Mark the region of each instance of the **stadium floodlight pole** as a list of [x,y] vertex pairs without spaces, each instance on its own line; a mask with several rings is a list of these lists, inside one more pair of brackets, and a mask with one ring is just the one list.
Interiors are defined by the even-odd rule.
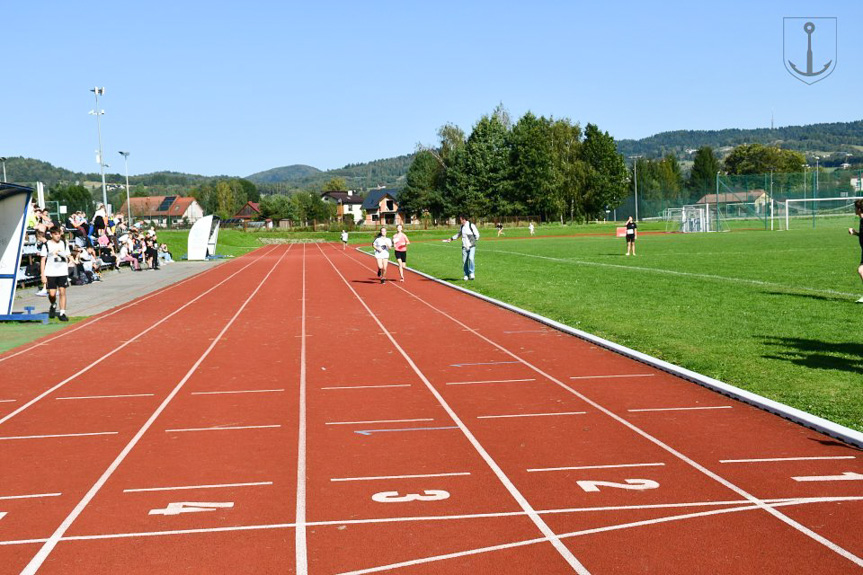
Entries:
[[107,197],[107,192],[104,169],[105,165],[103,160],[102,149],[101,127],[100,116],[104,114],[104,110],[99,110],[99,96],[104,95],[105,89],[104,87],[95,87],[89,90],[95,94],[96,106],[94,110],[90,112],[91,115],[95,115],[97,119],[97,126],[99,145],[98,156],[97,160],[100,166],[102,186],[103,204],[106,210],[108,206]]
[[130,154],[130,152],[122,151],[118,153],[124,156],[126,183],[127,206],[128,218],[128,223],[127,225],[131,226],[132,224],[131,201],[130,203],[129,183],[128,162],[128,157]]
[[635,215],[635,221],[638,222],[638,193],[637,164],[637,160],[643,156],[639,155],[633,155],[628,157],[634,160],[633,167],[634,165],[634,193]]
[[5,157],[0,157],[0,162],[2,162],[3,172],[3,182],[7,182],[6,167],[6,162],[7,158]]

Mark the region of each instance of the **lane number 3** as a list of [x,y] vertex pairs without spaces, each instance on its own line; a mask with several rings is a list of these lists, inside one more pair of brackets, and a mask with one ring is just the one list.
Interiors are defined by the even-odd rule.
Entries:
[[373,501],[384,503],[396,503],[416,501],[426,502],[429,501],[438,501],[447,499],[451,496],[447,491],[441,490],[424,490],[422,494],[410,493],[401,496],[398,491],[389,491],[376,493],[372,497]]
[[655,489],[660,486],[658,482],[652,480],[642,479],[626,479],[624,483],[620,483],[604,481],[595,481],[589,480],[577,481],[577,484],[586,492],[600,492],[600,487],[605,487],[628,490],[646,490]]

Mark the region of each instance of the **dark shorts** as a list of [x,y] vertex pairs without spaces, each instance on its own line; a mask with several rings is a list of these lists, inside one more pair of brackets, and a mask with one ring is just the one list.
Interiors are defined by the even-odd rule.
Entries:
[[627,235],[626,238],[626,242],[630,243],[634,242],[636,238],[635,237],[634,235]]
[[407,259],[407,252],[405,251],[395,251],[395,256],[396,260],[401,262],[406,263]]
[[64,288],[68,287],[68,276],[47,276],[47,282],[46,286],[48,290],[51,290],[59,288]]

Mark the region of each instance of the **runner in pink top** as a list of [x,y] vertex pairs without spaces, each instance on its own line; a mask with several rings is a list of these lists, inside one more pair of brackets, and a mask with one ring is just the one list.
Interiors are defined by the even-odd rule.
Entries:
[[392,237],[397,262],[399,267],[400,281],[405,282],[404,273],[404,268],[406,264],[407,254],[407,247],[410,243],[410,241],[403,231],[403,226],[398,223],[396,234]]

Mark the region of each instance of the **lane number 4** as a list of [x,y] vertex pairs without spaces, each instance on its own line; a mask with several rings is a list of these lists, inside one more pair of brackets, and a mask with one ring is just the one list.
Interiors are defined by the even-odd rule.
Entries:
[[645,490],[656,489],[660,486],[658,482],[652,480],[642,479],[626,479],[624,483],[620,483],[604,481],[595,481],[589,480],[577,481],[577,484],[586,492],[600,492],[600,487],[604,487],[628,490]]
[[372,497],[373,501],[384,503],[396,503],[416,501],[420,501],[424,502],[431,501],[438,501],[447,499],[451,496],[447,491],[441,490],[424,490],[422,494],[411,493],[400,496],[398,491],[389,491],[376,493]]
[[214,511],[218,509],[231,508],[234,506],[234,502],[173,502],[163,509],[153,509],[149,511],[149,515],[160,515],[171,516],[185,513],[208,512]]

